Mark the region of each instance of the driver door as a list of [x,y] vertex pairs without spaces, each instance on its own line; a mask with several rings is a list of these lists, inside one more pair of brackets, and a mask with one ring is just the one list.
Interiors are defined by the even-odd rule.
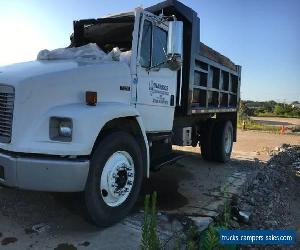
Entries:
[[167,40],[168,34],[168,27],[167,22],[162,22],[150,14],[143,16],[140,34],[139,49],[137,67],[137,76],[138,80],[137,89],[137,98],[136,107],[142,116],[147,132],[157,132],[170,131],[172,130],[175,106],[176,94],[177,72],[173,71],[166,67]]

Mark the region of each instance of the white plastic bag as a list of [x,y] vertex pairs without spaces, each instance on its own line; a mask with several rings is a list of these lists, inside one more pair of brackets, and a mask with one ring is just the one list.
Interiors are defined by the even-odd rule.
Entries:
[[37,60],[53,60],[72,59],[85,58],[97,60],[103,60],[108,55],[98,47],[97,44],[91,43],[80,47],[68,48],[61,48],[50,51],[48,50],[44,50],[40,51],[37,57]]
[[113,50],[107,54],[99,48],[97,44],[91,43],[80,47],[66,48],[61,48],[50,51],[48,50],[43,50],[38,53],[37,60],[50,60],[83,59],[87,59],[105,61],[119,61],[124,62],[130,65],[131,55],[131,51],[121,52],[118,47],[113,48]]
[[122,52],[121,51],[120,58],[120,62],[124,62],[128,64],[129,66],[131,62],[131,57],[132,53],[130,49],[130,51]]

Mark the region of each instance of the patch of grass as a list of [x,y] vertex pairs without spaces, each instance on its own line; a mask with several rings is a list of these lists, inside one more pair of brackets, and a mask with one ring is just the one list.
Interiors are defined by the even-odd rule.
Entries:
[[199,234],[195,226],[193,225],[191,225],[188,230],[187,232],[186,239],[186,249],[189,250],[197,250],[198,248],[198,242]]
[[245,121],[245,130],[253,130],[266,131],[275,133],[279,133],[280,129],[278,126],[274,126],[262,124],[252,120],[248,118],[249,119],[245,118],[247,119],[239,119],[237,124],[238,128],[243,129],[243,121]]
[[[142,234],[141,249],[144,250],[156,250],[161,249],[159,237],[157,235],[157,211],[156,207],[157,197],[157,193],[155,192],[151,195],[153,196],[147,195],[146,194],[144,205],[144,219],[142,227]],[[151,200],[151,205],[150,203]]]
[[210,250],[219,249],[222,247],[219,244],[219,237],[218,232],[216,227],[211,226],[205,231],[204,231],[201,242],[200,243],[200,249]]
[[292,132],[300,132],[300,126],[298,125],[292,128]]

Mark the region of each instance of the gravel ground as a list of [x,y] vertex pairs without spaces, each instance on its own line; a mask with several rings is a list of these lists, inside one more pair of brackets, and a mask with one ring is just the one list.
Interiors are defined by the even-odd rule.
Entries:
[[[253,177],[245,184],[243,194],[232,201],[233,216],[237,219],[232,222],[233,226],[243,229],[297,229],[297,242],[296,246],[292,246],[291,249],[300,249],[300,178],[299,174],[300,166],[300,146],[293,146],[283,145],[279,150],[276,155],[269,160],[267,164],[257,169]],[[262,249],[283,249],[282,246],[269,246]],[[250,218],[239,216],[240,211],[245,212]],[[251,249],[251,246],[243,248],[245,249]]]

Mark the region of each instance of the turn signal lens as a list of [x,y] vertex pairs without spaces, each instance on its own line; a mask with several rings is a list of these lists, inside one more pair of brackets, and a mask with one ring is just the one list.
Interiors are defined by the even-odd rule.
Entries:
[[87,91],[86,92],[86,97],[85,95],[86,103],[87,105],[94,106],[97,104],[97,92]]

